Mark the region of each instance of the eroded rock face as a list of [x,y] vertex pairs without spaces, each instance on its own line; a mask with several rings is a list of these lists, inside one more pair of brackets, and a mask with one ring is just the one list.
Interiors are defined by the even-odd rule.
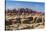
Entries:
[[24,20],[23,23],[26,24],[31,24],[32,22],[30,21],[33,21],[33,17],[28,17],[27,19],[29,20]]
[[[42,19],[42,17],[36,17],[34,18],[32,16],[31,17],[28,17],[24,19],[24,18],[21,18],[22,17],[18,18],[17,16],[15,19],[8,19],[8,20],[7,19],[5,23],[6,24],[6,26],[12,27],[12,29],[17,29],[17,30],[20,30],[20,29],[34,29],[34,28],[38,28],[38,27],[41,28],[40,26],[42,26],[44,28],[44,22],[43,21],[44,21],[44,19]],[[21,19],[23,19],[23,21]],[[44,17],[43,17],[44,18]],[[11,28],[10,29],[11,29]]]
[[[41,15],[40,17],[38,13],[38,15],[36,14],[37,15],[33,14],[35,15],[29,14],[26,12],[26,13],[22,11],[21,10],[21,15],[19,11],[19,13],[14,12],[13,14],[13,12],[9,13],[7,13],[11,15],[6,15],[6,22],[5,20],[6,30],[8,25],[9,28],[7,29],[14,29],[18,30],[23,29],[31,29],[38,28],[39,26],[39,28],[43,27],[44,28],[45,23],[44,25],[45,20],[44,16]],[[23,10],[25,9],[20,9]],[[22,14],[22,12],[23,12],[23,13]],[[16,13],[16,14],[15,15],[15,13]],[[24,15],[24,13],[25,13],[25,14]]]

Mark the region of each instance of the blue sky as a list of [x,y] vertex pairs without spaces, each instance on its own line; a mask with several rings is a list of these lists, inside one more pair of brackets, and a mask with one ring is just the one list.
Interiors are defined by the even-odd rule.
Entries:
[[32,10],[44,12],[44,3],[42,2],[30,2],[18,1],[6,1],[6,9],[10,9],[17,8],[31,8]]

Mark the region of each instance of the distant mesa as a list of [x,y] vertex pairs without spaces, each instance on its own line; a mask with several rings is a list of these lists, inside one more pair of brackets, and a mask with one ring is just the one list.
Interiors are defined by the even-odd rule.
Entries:
[[12,10],[8,9],[7,8],[6,13],[30,13],[39,14],[43,14],[45,13],[35,11],[31,9],[25,8],[19,8],[21,9],[16,10],[18,9],[14,9]]

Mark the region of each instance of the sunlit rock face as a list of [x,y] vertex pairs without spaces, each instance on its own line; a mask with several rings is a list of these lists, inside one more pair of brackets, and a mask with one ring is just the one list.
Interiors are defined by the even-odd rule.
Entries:
[[[45,17],[44,14],[40,13],[39,12],[33,11],[31,9],[27,9],[28,8],[24,9],[24,8],[17,10],[15,9],[10,11],[10,10],[6,11],[6,19],[5,20],[6,29],[16,29],[16,30],[21,30],[21,29],[35,29],[38,28],[39,29],[39,28],[44,28],[44,26],[45,24],[44,23],[45,23]],[[30,11],[29,11],[30,10]]]

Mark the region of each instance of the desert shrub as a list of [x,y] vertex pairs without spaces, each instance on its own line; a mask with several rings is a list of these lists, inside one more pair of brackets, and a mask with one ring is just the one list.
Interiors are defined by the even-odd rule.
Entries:
[[11,20],[7,21],[6,19],[5,24],[6,25],[12,25],[12,21]]
[[42,22],[42,18],[38,18],[36,22],[37,23],[38,23]]
[[21,23],[21,18],[16,18],[16,23]]

